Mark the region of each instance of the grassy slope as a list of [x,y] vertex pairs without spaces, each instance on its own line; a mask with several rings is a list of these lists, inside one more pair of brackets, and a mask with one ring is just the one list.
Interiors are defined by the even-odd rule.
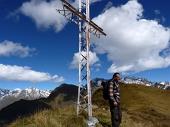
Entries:
[[[129,86],[121,85],[121,105],[123,113],[123,118],[122,122],[121,127],[170,127],[170,91],[166,91],[155,88],[147,87],[143,86],[127,85]],[[62,103],[62,98],[58,97],[49,104],[53,106],[53,110],[45,110],[41,112],[35,114],[29,117],[16,119],[17,120],[9,125],[9,127],[85,127],[85,115],[81,115],[77,119],[76,115],[76,111],[74,107],[74,106],[69,103],[64,105]],[[110,114],[108,104],[107,102],[103,100],[102,95],[102,90],[100,89],[94,93],[93,100],[93,113],[99,120],[101,125],[97,125],[100,127],[102,125],[106,127],[110,125]],[[60,103],[60,105],[57,104]]]
[[[123,113],[123,118],[122,127],[170,127],[170,91],[161,90],[157,88],[148,87],[144,86],[131,85],[125,86],[127,85],[121,85],[121,106]],[[100,111],[97,110],[96,113],[103,123],[105,126],[111,120],[107,118],[109,117],[106,115],[109,114],[108,107],[106,106],[107,102],[98,97],[102,96],[102,90],[99,90],[94,96],[93,102],[101,107],[106,109],[107,114],[103,113],[99,114]],[[103,114],[103,119],[102,117]]]

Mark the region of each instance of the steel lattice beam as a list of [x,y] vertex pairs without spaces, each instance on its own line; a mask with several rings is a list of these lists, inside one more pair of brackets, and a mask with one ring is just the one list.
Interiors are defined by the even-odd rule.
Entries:
[[62,9],[57,9],[57,10],[60,14],[64,16],[69,20],[75,23],[79,26],[79,85],[78,90],[77,109],[77,115],[78,115],[84,110],[88,112],[89,120],[92,118],[92,111],[91,92],[90,73],[89,52],[90,54],[90,33],[93,33],[95,36],[100,38],[101,34],[102,35],[106,36],[106,34],[104,33],[102,28],[101,28],[92,21],[90,19],[90,14],[89,1],[91,0],[79,0],[79,8],[78,10],[75,8],[65,0],[61,0],[63,5]]

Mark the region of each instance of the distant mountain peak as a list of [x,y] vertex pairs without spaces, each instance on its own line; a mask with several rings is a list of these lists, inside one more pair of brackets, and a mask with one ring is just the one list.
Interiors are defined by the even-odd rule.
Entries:
[[0,89],[0,98],[5,95],[9,93],[10,91],[11,90],[4,89]]
[[[142,85],[156,87],[161,89],[168,90],[170,89],[170,82],[155,82],[149,81],[149,80],[145,78],[141,78],[132,76],[127,76],[123,78],[121,82],[125,84],[131,84]],[[108,79],[100,78],[96,78],[92,80],[93,84],[93,86],[100,86],[102,81],[108,81]]]
[[0,110],[5,107],[13,103],[22,99],[25,100],[33,100],[41,98],[45,98],[49,96],[50,95],[50,91],[46,90],[40,90],[36,88],[27,88],[22,90],[22,89],[17,88],[13,90],[6,90],[0,89]]

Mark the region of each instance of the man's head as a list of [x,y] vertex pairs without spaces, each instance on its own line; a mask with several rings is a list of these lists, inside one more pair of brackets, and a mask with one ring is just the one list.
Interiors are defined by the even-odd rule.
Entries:
[[120,73],[116,72],[115,74],[114,72],[112,79],[116,81],[122,80],[121,79]]

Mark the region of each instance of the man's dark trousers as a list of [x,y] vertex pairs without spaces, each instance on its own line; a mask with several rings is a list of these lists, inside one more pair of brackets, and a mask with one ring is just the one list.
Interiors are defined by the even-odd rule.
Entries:
[[111,119],[112,123],[112,127],[119,127],[122,119],[122,114],[121,109],[119,104],[116,106],[114,106],[110,105]]

